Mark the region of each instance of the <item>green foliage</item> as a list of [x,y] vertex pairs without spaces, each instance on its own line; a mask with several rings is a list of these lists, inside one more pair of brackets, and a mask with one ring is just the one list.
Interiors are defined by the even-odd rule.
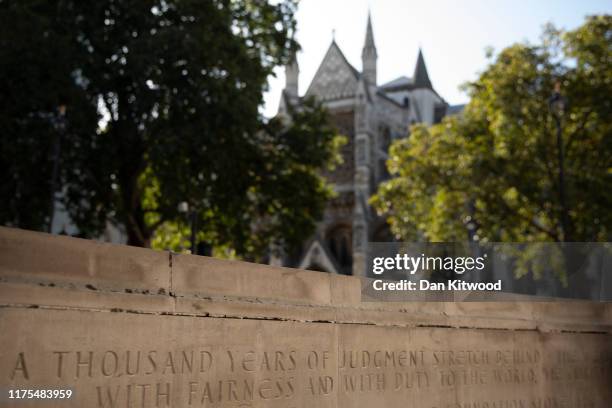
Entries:
[[313,220],[319,216],[328,192],[316,170],[333,160],[335,134],[321,108],[313,104],[296,113],[292,123],[286,126],[264,120],[259,111],[272,68],[286,63],[298,46],[294,40],[296,3],[292,0],[280,2],[215,0],[203,2],[194,0],[124,1],[101,0],[96,2],[27,0],[19,2],[0,2],[0,21],[2,25],[1,75],[3,82],[1,123],[5,132],[2,139],[2,165],[8,168],[12,182],[2,186],[3,197],[13,198],[0,204],[0,223],[38,229],[45,227],[48,204],[51,149],[59,132],[47,120],[38,119],[39,113],[52,112],[60,104],[67,105],[66,132],[62,132],[61,175],[65,205],[84,236],[97,236],[108,220],[125,228],[129,244],[149,246],[159,226],[164,226],[164,234],[175,233],[179,236],[155,239],[159,245],[180,246],[185,215],[178,212],[178,203],[185,202],[197,212],[201,238],[214,245],[230,246],[243,256],[258,257],[271,241],[290,247],[312,230]]
[[[610,241],[612,229],[612,100],[612,15],[588,17],[583,27],[564,33],[549,26],[540,45],[517,44],[501,51],[476,81],[467,85],[471,99],[462,115],[445,118],[443,122],[432,127],[414,126],[409,137],[393,143],[388,166],[393,178],[381,185],[372,202],[379,212],[386,214],[395,234],[404,240],[461,241],[471,239],[486,242],[506,241],[523,242],[572,240],[577,241]],[[556,133],[557,129],[549,108],[549,99],[557,80],[561,85],[561,91],[569,103],[561,123],[565,163],[565,184],[569,221],[568,230],[564,238],[561,227],[563,209],[560,201]]]

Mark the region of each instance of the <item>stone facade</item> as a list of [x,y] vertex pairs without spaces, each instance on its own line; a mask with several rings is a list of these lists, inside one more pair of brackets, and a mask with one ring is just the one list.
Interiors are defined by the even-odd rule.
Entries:
[[[392,236],[385,221],[379,218],[367,203],[379,184],[387,178],[386,163],[389,145],[395,139],[407,136],[411,124],[419,123],[432,124],[440,121],[449,110],[448,104],[434,89],[429,77],[422,52],[419,50],[413,78],[401,77],[382,85],[377,83],[377,54],[371,20],[368,16],[365,40],[362,52],[362,72],[355,69],[347,60],[335,40],[330,45],[313,79],[304,95],[300,98],[297,87],[299,71],[296,59],[286,68],[286,86],[281,98],[278,114],[287,114],[287,104],[298,105],[303,98],[313,97],[324,104],[339,132],[348,138],[348,143],[342,149],[343,164],[332,173],[324,174],[334,187],[338,197],[330,202],[314,236],[304,244],[303,252],[297,257],[284,259],[284,265],[344,274],[365,275],[365,251],[368,241],[389,241]],[[333,266],[324,269],[323,264]]]

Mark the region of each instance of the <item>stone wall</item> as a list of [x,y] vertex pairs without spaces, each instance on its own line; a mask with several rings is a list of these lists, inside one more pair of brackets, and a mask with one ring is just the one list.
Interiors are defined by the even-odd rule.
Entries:
[[[359,278],[175,254],[10,229],[0,229],[0,407],[276,407],[291,408],[332,407],[497,408],[612,407],[612,304],[573,302],[421,303],[361,303]],[[7,399],[8,389],[72,389],[73,397],[67,400],[21,401]]]

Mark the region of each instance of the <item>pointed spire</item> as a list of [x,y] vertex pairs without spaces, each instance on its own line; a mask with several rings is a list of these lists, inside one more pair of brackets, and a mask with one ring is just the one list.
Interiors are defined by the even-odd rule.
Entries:
[[285,68],[285,72],[286,80],[285,89],[288,94],[295,97],[298,96],[298,87],[299,71],[299,67],[296,56],[294,53],[289,63]]
[[419,48],[419,52],[415,69],[413,77],[414,85],[418,87],[427,88],[432,88],[432,84],[429,77],[421,48]]
[[373,33],[371,18],[371,14],[368,10],[368,16],[365,41],[362,53],[362,68],[364,77],[371,85],[375,86],[377,79],[377,53]]
[[374,49],[374,53],[376,49],[375,45],[371,20],[371,14],[369,10],[368,11],[368,15],[366,33],[365,41],[364,46],[364,53],[366,49]]

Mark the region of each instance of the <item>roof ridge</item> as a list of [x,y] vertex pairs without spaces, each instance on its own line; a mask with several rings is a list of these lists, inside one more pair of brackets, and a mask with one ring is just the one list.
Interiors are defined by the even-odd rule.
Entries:
[[313,85],[320,74],[325,62],[334,48],[339,54],[341,59],[348,67],[355,80],[359,80],[361,74],[348,60],[334,39],[332,41],[316,71],[314,76],[309,85],[306,91],[305,95],[308,95]]

